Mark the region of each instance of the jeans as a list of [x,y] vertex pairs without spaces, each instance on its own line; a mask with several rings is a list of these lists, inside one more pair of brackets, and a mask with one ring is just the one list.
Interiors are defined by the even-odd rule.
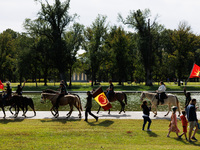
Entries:
[[147,129],[149,129],[151,124],[151,119],[149,117],[143,116],[144,120],[143,127],[142,129],[143,131],[146,124],[148,120],[148,123],[149,121]]

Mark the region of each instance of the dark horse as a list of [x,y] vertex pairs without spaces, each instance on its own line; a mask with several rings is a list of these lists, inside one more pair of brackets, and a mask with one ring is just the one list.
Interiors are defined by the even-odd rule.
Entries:
[[[32,98],[25,97],[17,95],[15,95],[10,99],[15,102],[16,106],[14,104],[14,107],[17,107],[17,113],[15,115],[16,118],[19,112],[19,108],[21,108],[23,112],[23,115],[22,116],[26,117],[26,114],[28,110],[28,106],[30,106],[32,109],[34,113],[34,116],[36,116],[36,112],[34,106],[34,104]],[[11,107],[10,110],[12,107],[11,105]]]
[[[12,115],[13,113],[11,110],[12,107],[16,106],[16,103],[13,99],[7,100],[6,99],[4,103],[3,101],[2,94],[0,94],[0,106],[4,114],[4,118],[3,116],[4,120],[6,116],[4,107],[7,106],[11,106],[9,109]],[[18,112],[14,113],[17,114],[17,113]],[[16,112],[16,109],[15,110]]]
[[[114,94],[109,101],[110,102],[112,102],[119,101],[121,105],[121,109],[119,113],[120,115],[123,110],[125,114],[125,109],[124,111],[125,107],[125,103],[127,106],[127,97],[125,93],[123,92],[115,92]],[[100,106],[97,112],[97,114],[98,114],[101,108],[101,106]],[[110,108],[108,113],[109,115],[110,113]],[[123,101],[124,99],[124,103]]]

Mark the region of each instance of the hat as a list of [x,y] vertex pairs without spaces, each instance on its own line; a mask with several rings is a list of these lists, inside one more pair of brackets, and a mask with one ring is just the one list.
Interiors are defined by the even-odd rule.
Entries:
[[10,85],[10,82],[8,81],[7,80],[6,85]]
[[176,106],[172,106],[172,110],[176,110],[178,108]]

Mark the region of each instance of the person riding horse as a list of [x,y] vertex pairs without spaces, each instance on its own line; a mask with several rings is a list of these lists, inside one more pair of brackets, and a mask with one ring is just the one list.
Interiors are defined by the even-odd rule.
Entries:
[[166,87],[163,81],[162,82],[161,80],[160,85],[157,91],[155,91],[159,94],[157,95],[158,97],[158,104],[159,106],[159,101],[160,101],[162,105],[164,103],[164,99],[168,98],[167,97],[166,93],[165,95]]
[[68,95],[67,90],[66,92],[66,87],[62,81],[61,80],[60,87],[60,93],[56,101],[55,108],[58,109],[59,107],[59,105],[60,99],[66,95]]
[[7,85],[6,91],[3,96],[2,98],[3,102],[3,105],[6,105],[6,100],[10,100],[10,99],[12,96],[12,90],[10,86],[10,82],[9,81],[5,84]]
[[110,84],[107,90],[107,91],[106,95],[109,101],[111,101],[109,100],[113,97],[114,93],[114,85],[112,84],[112,80],[109,80],[109,84]]
[[25,80],[23,86],[19,85],[18,86],[16,91],[17,95],[21,95],[22,97],[22,91],[25,85],[25,81],[26,82]]

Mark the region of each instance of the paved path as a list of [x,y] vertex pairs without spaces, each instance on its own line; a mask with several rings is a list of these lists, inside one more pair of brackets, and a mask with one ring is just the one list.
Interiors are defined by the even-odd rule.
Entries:
[[[124,113],[119,114],[119,112],[117,111],[111,111],[111,113],[109,116],[108,111],[102,111],[98,113],[100,114],[96,114],[96,111],[91,112],[93,113],[99,117],[99,119],[143,119],[142,116],[142,111],[127,111]],[[18,116],[16,119],[66,119],[66,114],[69,112],[64,111],[60,111],[59,113],[59,117],[57,118],[53,117],[53,116],[50,111],[36,111],[36,116],[33,116],[33,111],[28,111],[26,115],[28,117],[22,117],[22,111],[20,111]],[[158,112],[158,113],[157,117],[153,117],[153,113],[151,112],[150,114],[150,118],[153,119],[167,119],[169,120],[171,115],[171,111],[168,116],[164,117],[164,115],[168,112],[165,112],[161,111],[163,112]],[[78,111],[73,111],[71,117],[68,119],[79,119],[78,116]],[[6,111],[6,119],[15,119],[14,116],[8,111]],[[0,120],[4,119],[3,118],[3,114],[1,110],[0,112]],[[86,118],[85,117],[85,111],[82,111],[82,119]],[[200,111],[198,111],[197,114],[198,119],[200,120]],[[89,115],[88,114],[88,119],[95,119]]]

